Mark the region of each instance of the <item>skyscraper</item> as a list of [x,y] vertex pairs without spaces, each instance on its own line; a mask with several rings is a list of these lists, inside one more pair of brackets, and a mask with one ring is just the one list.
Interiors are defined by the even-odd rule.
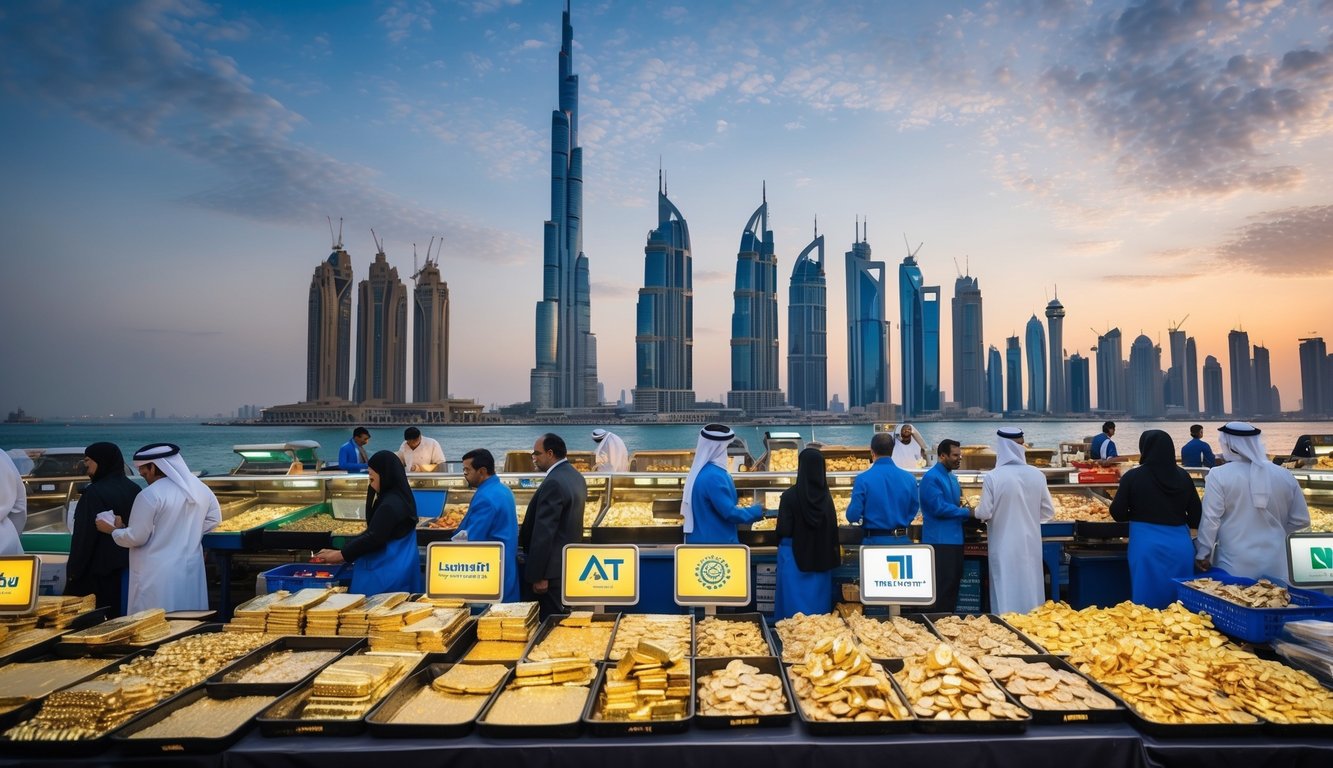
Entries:
[[1230,374],[1231,414],[1235,416],[1247,417],[1255,413],[1255,396],[1254,375],[1251,363],[1248,333],[1241,330],[1232,330],[1228,335]]
[[358,299],[357,374],[354,397],[357,402],[378,401],[396,403],[406,403],[406,369],[407,301],[406,290],[395,268],[388,264],[382,241],[377,241],[377,254],[369,268],[369,279],[360,282]]
[[415,281],[413,311],[413,402],[443,402],[449,398],[449,292],[447,283],[442,279],[438,264],[438,256],[432,261],[428,252],[426,262],[414,277]]
[[1098,336],[1096,349],[1096,375],[1098,394],[1098,410],[1112,412],[1125,410],[1125,379],[1121,333],[1118,328],[1114,328]]
[[530,378],[530,395],[534,408],[578,408],[597,404],[596,340],[590,329],[590,288],[588,258],[582,251],[582,152],[578,139],[578,76],[573,74],[571,13],[567,7],[562,15],[562,44],[559,54],[559,108],[552,113],[551,218],[544,224],[543,297],[536,307],[536,363]]
[[636,327],[636,386],[633,393],[635,410],[639,412],[666,413],[694,409],[695,395],[692,389],[693,302],[691,245],[687,222],[669,198],[659,178],[658,207],[658,227],[649,232],[645,249],[645,271],[644,286],[639,292]]
[[789,292],[788,347],[788,395],[790,405],[803,410],[822,411],[827,408],[827,306],[825,266],[825,240],[816,230],[814,238],[797,257],[792,271]]
[[1185,407],[1187,412],[1191,414],[1198,414],[1200,410],[1199,387],[1199,370],[1197,356],[1197,349],[1194,337],[1188,337],[1185,344],[1185,361],[1183,374],[1185,393]]
[[1023,408],[1022,367],[1022,356],[1019,336],[1012,336],[1007,338],[1006,359],[1006,388],[1007,392],[1005,413],[1020,412]]
[[1322,337],[1301,338],[1298,349],[1300,365],[1302,391],[1301,410],[1303,416],[1317,416],[1328,415],[1333,409],[1333,383],[1326,378],[1327,347]]
[[1171,364],[1167,376],[1167,388],[1165,404],[1171,406],[1186,407],[1187,403],[1186,382],[1186,333],[1178,326],[1169,329],[1168,334]]
[[308,307],[307,382],[306,400],[349,399],[351,361],[351,329],[353,272],[350,257],[343,247],[340,236],[335,242],[328,258],[317,266],[310,284]]
[[1270,356],[1268,348],[1256,344],[1253,348],[1253,357],[1252,362],[1255,385],[1254,392],[1255,402],[1254,415],[1275,415],[1278,411],[1273,400],[1273,388],[1271,378]]
[[845,253],[848,335],[849,407],[862,407],[875,403],[890,403],[888,326],[885,309],[885,284],[886,274],[884,261],[871,261],[871,249],[858,228],[852,250]]
[[1000,352],[993,344],[988,347],[986,376],[987,392],[986,409],[992,413],[1000,413],[1004,411],[1003,363]]
[[1043,413],[1047,411],[1047,382],[1046,343],[1044,329],[1040,320],[1034,313],[1027,324],[1025,333],[1027,349],[1027,376],[1029,384],[1027,404],[1027,410],[1033,413]]
[[982,338],[983,326],[982,297],[978,280],[970,276],[959,276],[955,282],[955,294],[952,301],[953,365],[953,398],[963,409],[986,407],[986,393],[984,349]]
[[1149,418],[1162,416],[1163,390],[1160,367],[1160,347],[1156,347],[1148,336],[1141,334],[1131,345],[1129,364],[1129,383],[1128,412],[1130,416],[1137,418]]
[[1050,367],[1050,384],[1048,396],[1049,412],[1055,414],[1063,414],[1071,410],[1067,401],[1068,390],[1065,380],[1065,373],[1063,339],[1063,320],[1066,312],[1057,297],[1048,302],[1045,312],[1049,335],[1049,354],[1047,360]]
[[784,398],[778,384],[778,314],[776,294],[776,259],[773,233],[768,227],[768,212],[765,192],[762,203],[753,213],[742,232],[737,258],[732,322],[731,355],[732,387],[727,396],[728,406],[741,409],[751,414],[782,406]]
[[1202,375],[1203,383],[1203,415],[1209,417],[1221,417],[1225,411],[1223,400],[1223,379],[1222,370],[1219,362],[1214,356],[1210,355],[1205,358]]
[[1066,370],[1069,393],[1068,402],[1068,410],[1072,413],[1089,413],[1091,409],[1089,360],[1076,352],[1066,360]]
[[940,410],[939,381],[939,286],[926,286],[914,253],[910,250],[899,266],[900,328],[901,337],[903,408],[904,417]]

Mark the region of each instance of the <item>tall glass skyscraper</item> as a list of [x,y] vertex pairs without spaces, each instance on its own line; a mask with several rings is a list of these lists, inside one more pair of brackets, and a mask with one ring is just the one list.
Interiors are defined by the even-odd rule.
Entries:
[[1240,330],[1232,330],[1228,335],[1230,375],[1231,414],[1235,416],[1247,417],[1255,414],[1255,395],[1254,376],[1250,356],[1248,333]]
[[1275,402],[1271,377],[1270,352],[1266,347],[1256,344],[1253,348],[1253,373],[1255,381],[1255,415],[1276,415],[1280,410]]
[[413,311],[413,401],[421,403],[439,403],[448,400],[449,342],[449,292],[447,283],[442,279],[437,260],[433,261],[428,254],[425,264],[415,276]]
[[1169,349],[1171,357],[1171,365],[1167,373],[1165,405],[1170,406],[1186,407],[1187,403],[1186,388],[1186,334],[1179,326],[1168,329]]
[[885,286],[886,271],[884,262],[871,260],[871,249],[858,227],[858,232],[851,251],[846,252],[846,275],[848,339],[849,407],[862,407],[875,403],[890,403],[888,329],[885,309],[886,305]]
[[1047,358],[1050,370],[1048,399],[1049,413],[1062,414],[1070,410],[1067,400],[1068,391],[1065,373],[1063,339],[1063,320],[1065,316],[1065,309],[1056,296],[1049,302],[1045,310],[1049,335],[1049,354]]
[[903,414],[907,417],[940,410],[939,339],[939,286],[925,286],[923,276],[913,253],[909,252],[899,266],[900,323],[902,366]]
[[1023,410],[1022,367],[1022,354],[1019,336],[1012,336],[1007,338],[1006,359],[1006,413],[1014,413]]
[[1114,328],[1099,336],[1096,348],[1096,378],[1098,393],[1098,410],[1112,412],[1126,410],[1125,392],[1126,388],[1124,359],[1122,349],[1122,337],[1119,328]]
[[1034,313],[1027,323],[1025,331],[1027,350],[1027,371],[1029,386],[1027,404],[1027,410],[1033,413],[1043,413],[1047,411],[1047,369],[1045,332],[1040,319]]
[[395,403],[406,403],[406,383],[407,301],[406,290],[395,268],[389,265],[381,243],[369,270],[369,279],[359,283],[358,314],[357,373],[354,398],[358,402],[377,401]]
[[1004,378],[1003,365],[1001,354],[993,344],[988,347],[986,376],[987,392],[986,409],[992,413],[1000,413],[1004,411],[1004,391],[1003,382]]
[[822,411],[827,409],[827,305],[825,265],[825,240],[816,230],[814,238],[797,257],[792,271],[789,292],[788,339],[788,397],[790,406],[809,411]]
[[692,298],[692,263],[690,239],[687,223],[677,208],[669,199],[659,178],[658,207],[658,227],[649,233],[645,249],[644,287],[639,292],[636,314],[636,386],[634,390],[634,407],[637,412],[666,413],[693,410],[696,397],[692,389]]
[[1091,408],[1089,359],[1076,353],[1068,358],[1066,362],[1066,378],[1069,390],[1068,409],[1070,413],[1089,413]]
[[1326,343],[1322,337],[1309,337],[1301,339],[1298,347],[1302,386],[1301,413],[1306,416],[1317,416],[1326,415],[1333,411],[1333,381],[1329,380],[1327,374],[1333,366],[1327,365],[1328,356]]
[[347,400],[349,395],[351,360],[351,329],[353,272],[349,256],[338,237],[328,258],[317,266],[310,284],[308,307],[307,382],[306,401],[335,399]]
[[1184,378],[1186,411],[1191,414],[1200,414],[1199,381],[1199,369],[1197,357],[1197,347],[1194,337],[1187,337],[1185,347],[1185,357]]
[[559,108],[552,113],[551,161],[551,217],[544,225],[543,297],[536,307],[536,363],[530,375],[530,395],[534,408],[575,408],[597,405],[596,340],[590,329],[590,288],[588,259],[582,251],[582,151],[578,141],[578,76],[573,73],[570,13],[567,7],[562,16],[562,44],[559,54]]
[[753,213],[742,232],[737,258],[732,323],[731,348],[732,387],[727,396],[727,406],[742,409],[751,415],[782,406],[784,398],[778,384],[778,314],[776,294],[776,261],[773,232],[768,227],[768,212],[765,192],[762,203]]
[[1160,368],[1161,349],[1155,346],[1149,336],[1140,334],[1131,345],[1129,364],[1129,394],[1128,411],[1130,416],[1137,418],[1154,418],[1162,415],[1163,387]]
[[1207,417],[1221,417],[1225,411],[1223,401],[1223,378],[1221,366],[1216,357],[1209,355],[1205,360],[1202,373],[1203,387],[1203,415]]
[[965,275],[957,278],[955,282],[955,294],[952,300],[953,364],[953,399],[962,408],[987,408],[986,393],[984,348],[982,339],[983,315],[982,297],[977,278]]

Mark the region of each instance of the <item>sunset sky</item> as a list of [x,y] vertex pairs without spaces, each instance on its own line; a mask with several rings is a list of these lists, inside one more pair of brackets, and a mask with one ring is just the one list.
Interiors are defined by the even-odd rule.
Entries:
[[[574,2],[573,19],[585,165],[585,250],[592,264],[592,322],[608,399],[634,387],[633,319],[660,165],[694,239],[696,393],[714,400],[728,389],[733,270],[740,234],[765,184],[777,243],[784,387],[786,290],[793,259],[811,239],[815,217],[828,242],[829,391],[847,399],[844,262],[857,216],[867,219],[873,253],[889,265],[893,399],[900,402],[897,271],[908,241],[945,301],[941,380],[952,399],[949,302],[958,268],[980,277],[987,344],[1001,348],[1057,290],[1066,310],[1066,351],[1088,355],[1097,332],[1118,325],[1128,346],[1141,332],[1162,343],[1176,321],[1228,370],[1226,332],[1238,326],[1269,348],[1284,410],[1299,408],[1298,337],[1333,331],[1333,2],[1084,2],[1061,0],[998,2],[619,2]],[[431,236],[444,236],[442,271],[452,293],[452,394],[498,404],[527,400],[536,301],[540,298],[542,222],[549,216],[549,131],[563,1],[274,2],[18,0],[0,6],[0,253],[5,269],[0,284],[0,407],[44,415],[231,412],[240,405],[295,402],[305,395],[306,294],[313,269],[329,252],[328,216],[338,220],[359,281],[373,256],[372,227],[406,282]]]

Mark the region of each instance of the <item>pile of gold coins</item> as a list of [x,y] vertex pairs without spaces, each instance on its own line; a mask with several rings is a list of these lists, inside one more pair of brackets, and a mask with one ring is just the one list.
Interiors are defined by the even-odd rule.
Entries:
[[1020,720],[1028,717],[1027,712],[1010,702],[977,661],[967,654],[956,652],[950,645],[940,644],[927,655],[905,658],[903,668],[894,675],[916,715],[922,719],[983,721],[1002,720]]
[[704,657],[770,656],[771,651],[759,624],[755,622],[732,620],[710,616],[699,621],[696,627],[696,656]]
[[311,515],[280,525],[278,530],[282,532],[326,532],[336,536],[355,536],[364,533],[366,529],[366,521],[358,519],[339,519],[330,514],[319,513]]
[[794,693],[808,720],[824,722],[902,720],[912,718],[911,714],[901,700],[881,665],[872,662],[866,652],[844,637],[820,639],[802,662],[789,668]]
[[227,675],[224,681],[230,683],[253,684],[269,683],[276,684],[288,683],[295,684],[337,657],[341,651],[335,650],[312,650],[304,651],[282,650],[267,655],[257,663],[249,667]]
[[596,621],[591,612],[574,612],[560,620],[528,653],[529,660],[544,660],[556,658],[581,657],[596,661],[605,659],[615,625],[614,621]]
[[690,692],[690,665],[683,654],[673,655],[666,649],[650,641],[641,641],[633,652],[623,657],[617,665],[608,669],[599,703],[599,718],[607,720],[648,721],[653,720],[679,720],[685,716]]
[[1114,522],[1107,503],[1093,496],[1067,493],[1050,493],[1055,512],[1053,520],[1059,521]]
[[839,605],[839,613],[850,628],[859,642],[876,658],[890,658],[923,655],[931,651],[940,640],[924,625],[901,616],[887,617],[881,619],[866,617],[857,606]]
[[697,678],[697,714],[707,716],[741,717],[785,714],[791,711],[780,679],[775,675],[762,672],[756,667],[737,659],[729,662],[726,667]]
[[224,519],[219,525],[212,529],[211,533],[234,533],[265,525],[281,517],[301,509],[300,505],[258,504],[236,515]]
[[798,450],[791,448],[778,448],[772,450],[769,454],[767,465],[767,471],[772,472],[795,472],[798,467]]
[[274,701],[274,697],[260,696],[246,696],[224,699],[216,699],[205,696],[188,705],[174,711],[158,722],[128,734],[129,739],[144,739],[221,738],[237,730]]
[[870,468],[872,462],[869,456],[843,456],[841,457],[831,457],[826,459],[826,471],[831,472],[860,472]]
[[944,640],[956,650],[972,656],[988,655],[1025,655],[1033,652],[1032,647],[1027,644],[1015,633],[983,616],[947,616],[933,622],[935,629]]
[[611,660],[616,661],[633,652],[640,642],[646,640],[651,641],[666,649],[667,654],[684,656],[691,655],[692,615],[627,614],[622,616],[617,626],[609,656]]
[[984,656],[978,660],[982,667],[1013,696],[1017,697],[1022,705],[1032,710],[1048,710],[1063,711],[1113,709],[1118,705],[1114,700],[1094,690],[1085,678],[1069,671],[1055,669],[1045,662],[1025,662],[1014,657]]
[[825,638],[835,638],[839,636],[851,637],[851,631],[839,616],[832,614],[821,614],[807,615],[798,613],[792,617],[778,621],[774,626],[778,634],[783,647],[782,662],[795,663],[802,661],[815,644]]
[[751,524],[750,530],[757,531],[776,530],[777,524],[777,517],[765,517]]
[[408,674],[421,657],[417,654],[371,652],[341,658],[321,671],[314,680],[311,695],[299,716],[305,720],[318,720],[359,719],[383,697],[391,687]]
[[1248,608],[1282,608],[1290,606],[1291,598],[1288,590],[1266,579],[1260,578],[1253,584],[1246,586],[1235,584],[1226,584],[1216,579],[1204,577],[1184,582],[1185,585],[1199,591]]

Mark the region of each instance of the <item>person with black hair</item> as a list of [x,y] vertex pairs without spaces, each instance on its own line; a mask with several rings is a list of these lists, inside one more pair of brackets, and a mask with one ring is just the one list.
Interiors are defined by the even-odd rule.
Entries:
[[423,437],[418,427],[409,427],[404,430],[404,440],[396,454],[408,472],[426,472],[443,471],[445,459],[442,449],[438,441],[429,437]]
[[891,432],[877,432],[872,437],[870,445],[873,463],[855,478],[846,517],[851,524],[861,524],[865,544],[884,545],[910,544],[909,527],[919,508],[918,483],[913,475],[895,464],[892,457],[897,448],[898,438]]
[[1090,444],[1090,459],[1107,464],[1116,462],[1119,457],[1117,449],[1113,439],[1116,429],[1116,424],[1112,421],[1106,421],[1102,426],[1102,432],[1094,437]]
[[354,564],[350,592],[369,595],[387,592],[422,592],[422,572],[417,549],[415,529],[417,523],[416,504],[403,465],[394,453],[384,450],[373,454],[368,461],[369,485],[365,504],[367,524],[366,531],[347,542],[342,549],[325,549],[315,553],[315,561],[336,564],[346,562]]
[[582,474],[567,461],[567,447],[565,441],[555,433],[546,433],[535,440],[532,456],[534,464],[545,476],[531,499],[517,539],[525,557],[520,591],[523,600],[537,600],[542,618],[564,611],[561,601],[562,578],[561,567],[564,546],[582,540],[583,512],[587,497],[586,483]]
[[496,477],[494,456],[488,449],[480,448],[466,452],[462,459],[464,479],[474,491],[466,513],[459,525],[454,540],[500,542],[504,545],[503,602],[515,602],[520,600],[517,555],[517,541],[518,535],[516,505],[512,491]]
[[353,431],[351,439],[340,447],[339,454],[339,467],[344,471],[350,473],[365,473],[367,469],[368,456],[365,446],[370,442],[370,431],[364,427],[356,427]]
[[807,447],[798,454],[798,469],[795,483],[781,494],[776,530],[779,541],[777,560],[777,576],[774,606],[774,619],[788,618],[799,612],[807,615],[828,613],[834,604],[833,570],[840,562],[836,511],[828,488],[825,457],[818,449]]
[[920,506],[923,520],[921,543],[933,545],[934,551],[935,577],[935,601],[930,608],[931,612],[955,612],[963,571],[963,522],[973,517],[972,508],[962,504],[961,488],[954,473],[961,465],[961,450],[959,441],[944,439],[937,447],[937,463],[921,477],[919,489]]
[[1121,479],[1109,511],[1115,520],[1129,523],[1128,561],[1131,583],[1131,598],[1135,603],[1157,609],[1166,608],[1176,600],[1176,586],[1173,579],[1192,577],[1194,568],[1194,549],[1189,528],[1197,528],[1201,520],[1202,506],[1190,475],[1176,464],[1174,444],[1167,432],[1153,429],[1142,433],[1139,440],[1140,466],[1130,469]]
[[128,551],[115,543],[111,535],[97,530],[95,517],[102,511],[111,511],[123,520],[129,520],[132,506],[141,489],[126,476],[126,467],[122,452],[113,442],[97,442],[88,446],[84,451],[86,471],[91,481],[84,487],[75,508],[64,592],[68,596],[95,595],[97,607],[109,607],[108,618],[122,616],[123,588],[128,567]]

